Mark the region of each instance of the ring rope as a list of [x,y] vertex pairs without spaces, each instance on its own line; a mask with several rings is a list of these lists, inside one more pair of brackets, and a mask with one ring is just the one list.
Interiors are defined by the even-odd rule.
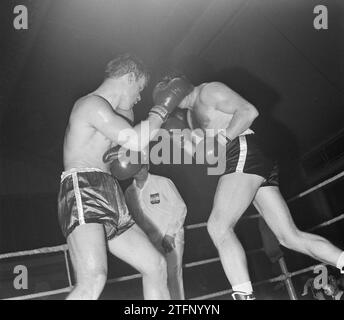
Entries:
[[[69,287],[61,289],[12,298],[8,298],[11,300],[16,299],[31,299],[48,295],[63,293],[71,291],[72,285],[68,260],[68,248],[67,244],[57,246],[40,248],[39,249],[29,250],[0,254],[0,260],[14,257],[50,253],[64,251],[64,255],[68,279]],[[344,176],[344,171],[335,176],[311,188],[288,200],[287,202],[290,202],[300,198]],[[281,281],[301,273],[313,270],[315,266],[312,266],[287,275],[284,274],[277,277],[259,282],[253,285],[259,285],[263,283]],[[339,216],[324,222],[309,229],[306,231],[313,231],[322,227],[330,225],[344,219],[344,213]],[[184,264],[185,269],[186,268],[219,261],[219,257],[213,258]],[[139,273],[133,275],[120,277],[108,280],[107,283],[112,283],[134,279],[142,277]],[[184,228],[189,230],[204,227],[208,224],[206,223],[197,223],[199,224],[188,225]],[[197,298],[198,299],[205,297],[211,298],[212,297],[217,296],[218,293],[214,293]],[[263,248],[249,251],[246,253],[250,254],[263,251]],[[244,217],[243,218],[249,219],[261,217],[257,214]],[[225,290],[221,291],[222,295],[229,293],[233,290]]]
[[[33,294],[25,295],[16,297],[6,298],[2,300],[24,300],[37,298],[52,295],[70,292],[72,290],[73,286],[69,286],[61,289],[49,291],[41,292]],[[119,278],[110,279],[106,281],[107,284],[111,284],[140,278],[143,276],[140,274],[133,274],[133,275],[118,277]],[[188,268],[198,265],[199,265],[220,261],[220,259],[218,258],[214,258],[212,259],[208,259],[193,263],[184,264],[183,267]],[[258,252],[263,251],[262,247],[261,249],[258,249],[247,251],[247,254],[253,254]]]
[[[0,260],[14,257],[32,255],[47,253],[53,253],[68,250],[68,246],[66,244],[52,247],[47,247],[31,250],[0,254]],[[319,224],[313,227],[306,230],[307,231],[313,231],[322,227],[324,227],[332,224],[344,219],[344,213],[334,218]],[[193,227],[193,225],[189,225],[184,228],[189,229],[193,229],[198,227]],[[197,225],[201,228],[200,224]]]
[[344,219],[344,214],[342,214],[334,218],[319,224],[315,226],[310,228],[307,230],[306,231],[310,232],[326,226],[328,226],[341,220]]
[[344,171],[341,172],[333,177],[328,179],[323,182],[322,182],[295,196],[289,199],[287,202],[291,202],[297,199],[301,198],[310,193],[336,180],[344,176]]
[[[185,229],[188,230],[197,229],[202,227],[206,227],[207,226],[207,222],[201,222],[203,223],[192,224],[184,226]],[[259,214],[252,214],[254,215],[250,215],[244,216],[243,215],[242,220],[251,219],[259,218],[262,216]]]
[[66,250],[67,249],[68,251],[68,247],[67,244],[63,244],[65,245],[61,245],[50,247],[46,247],[30,250],[14,252],[2,254],[0,254],[0,259],[4,259],[21,256],[31,255],[51,253],[54,253]]
[[[62,251],[69,247],[65,244],[59,246],[42,248],[33,250],[21,251],[16,252],[12,253],[0,254],[0,259],[10,258],[12,257],[29,255],[33,254],[48,253]],[[344,176],[344,171],[342,172],[307,190],[294,197],[290,198],[287,202],[291,202],[308,194]],[[204,227],[208,224],[205,222],[203,223],[193,224],[185,226],[185,229],[189,230]],[[244,216],[243,219],[249,219],[261,217],[258,213],[257,215]]]
[[[288,275],[283,274],[279,276],[264,280],[253,283],[252,286],[256,287],[257,286],[268,283],[280,282],[284,281],[289,278],[311,271],[312,271],[317,267],[321,265],[327,266],[326,265],[328,264],[318,264],[305,268],[301,269],[297,271],[290,273],[286,274]],[[229,290],[224,290],[197,297],[191,298],[189,299],[192,300],[203,300],[222,296],[228,294],[232,293],[234,291],[231,289],[227,289]]]
[[37,293],[33,294],[26,295],[8,298],[2,299],[3,300],[25,300],[34,299],[42,297],[54,295],[58,294],[67,293],[71,291],[73,287],[67,287],[65,288]]
[[[256,282],[251,285],[255,286],[259,286],[263,284],[284,281],[288,278],[292,278],[293,277],[307,272],[312,271],[317,267],[321,265],[327,265],[325,264],[316,264],[285,275],[285,274],[279,276],[264,280]],[[67,287],[60,289],[54,290],[32,294],[15,297],[7,298],[2,300],[22,300],[33,299],[53,295],[64,293],[67,293],[71,291],[73,287]],[[232,288],[227,290],[224,290],[197,297],[190,298],[189,300],[203,300],[222,296],[233,292]],[[122,277],[109,280],[105,283],[110,284],[117,282],[135,279],[141,277],[140,273],[135,275],[127,276]],[[252,252],[256,252],[258,250],[252,250]],[[215,262],[214,260],[210,262]]]

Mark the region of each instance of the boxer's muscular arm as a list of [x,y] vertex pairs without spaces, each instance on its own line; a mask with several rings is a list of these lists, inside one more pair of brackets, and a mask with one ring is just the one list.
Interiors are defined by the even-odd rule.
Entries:
[[258,116],[258,112],[255,107],[243,98],[238,94],[222,83],[217,82],[210,83],[202,88],[200,95],[201,102],[207,105],[213,105],[216,109],[225,113],[234,115],[229,125],[226,130],[227,136],[229,138],[232,140],[242,133],[250,127],[254,120]]
[[[134,127],[133,127],[124,119],[114,113],[110,106],[105,103],[105,102],[90,98],[85,104],[83,107],[89,124],[91,125],[114,143],[122,145],[127,148],[135,151],[139,151],[148,146],[149,142],[155,135],[162,124],[162,120],[157,116],[149,116],[147,120],[143,121]],[[143,129],[143,134],[141,133],[141,129]]]

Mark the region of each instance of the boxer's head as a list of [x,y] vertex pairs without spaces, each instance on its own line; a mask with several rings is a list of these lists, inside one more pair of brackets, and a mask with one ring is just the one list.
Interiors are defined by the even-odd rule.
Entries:
[[120,83],[120,91],[119,93],[120,97],[119,108],[124,109],[131,109],[141,98],[140,93],[144,88],[147,84],[149,80],[149,74],[148,70],[141,60],[137,57],[131,54],[127,53],[118,56],[112,60],[108,63],[105,71],[106,75],[106,79],[115,79],[117,84]]

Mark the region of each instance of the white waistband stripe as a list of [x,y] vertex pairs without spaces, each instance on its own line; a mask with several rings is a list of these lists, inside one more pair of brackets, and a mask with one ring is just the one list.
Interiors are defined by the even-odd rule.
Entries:
[[247,144],[246,137],[244,136],[239,136],[240,151],[239,155],[238,164],[237,162],[236,172],[243,172],[244,167],[245,165],[247,153]]
[[82,201],[80,192],[77,174],[75,171],[73,174],[72,172],[73,185],[76,201],[77,208],[79,221],[80,224],[84,224],[85,222],[84,218],[84,214],[82,205]]

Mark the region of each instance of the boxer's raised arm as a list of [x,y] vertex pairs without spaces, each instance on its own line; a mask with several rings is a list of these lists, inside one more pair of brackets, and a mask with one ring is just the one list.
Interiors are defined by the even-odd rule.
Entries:
[[109,105],[101,101],[95,99],[92,101],[85,102],[84,111],[86,114],[88,123],[105,136],[114,142],[134,151],[140,151],[146,147],[157,132],[162,123],[161,117],[152,114],[144,121],[133,127],[123,118],[115,114]]
[[204,88],[203,86],[200,96],[201,101],[208,105],[214,105],[216,109],[228,114],[234,115],[227,129],[227,136],[231,139],[235,138],[246,130],[250,127],[254,120],[258,116],[258,112],[254,106],[238,94],[222,83],[216,82],[207,84]]

